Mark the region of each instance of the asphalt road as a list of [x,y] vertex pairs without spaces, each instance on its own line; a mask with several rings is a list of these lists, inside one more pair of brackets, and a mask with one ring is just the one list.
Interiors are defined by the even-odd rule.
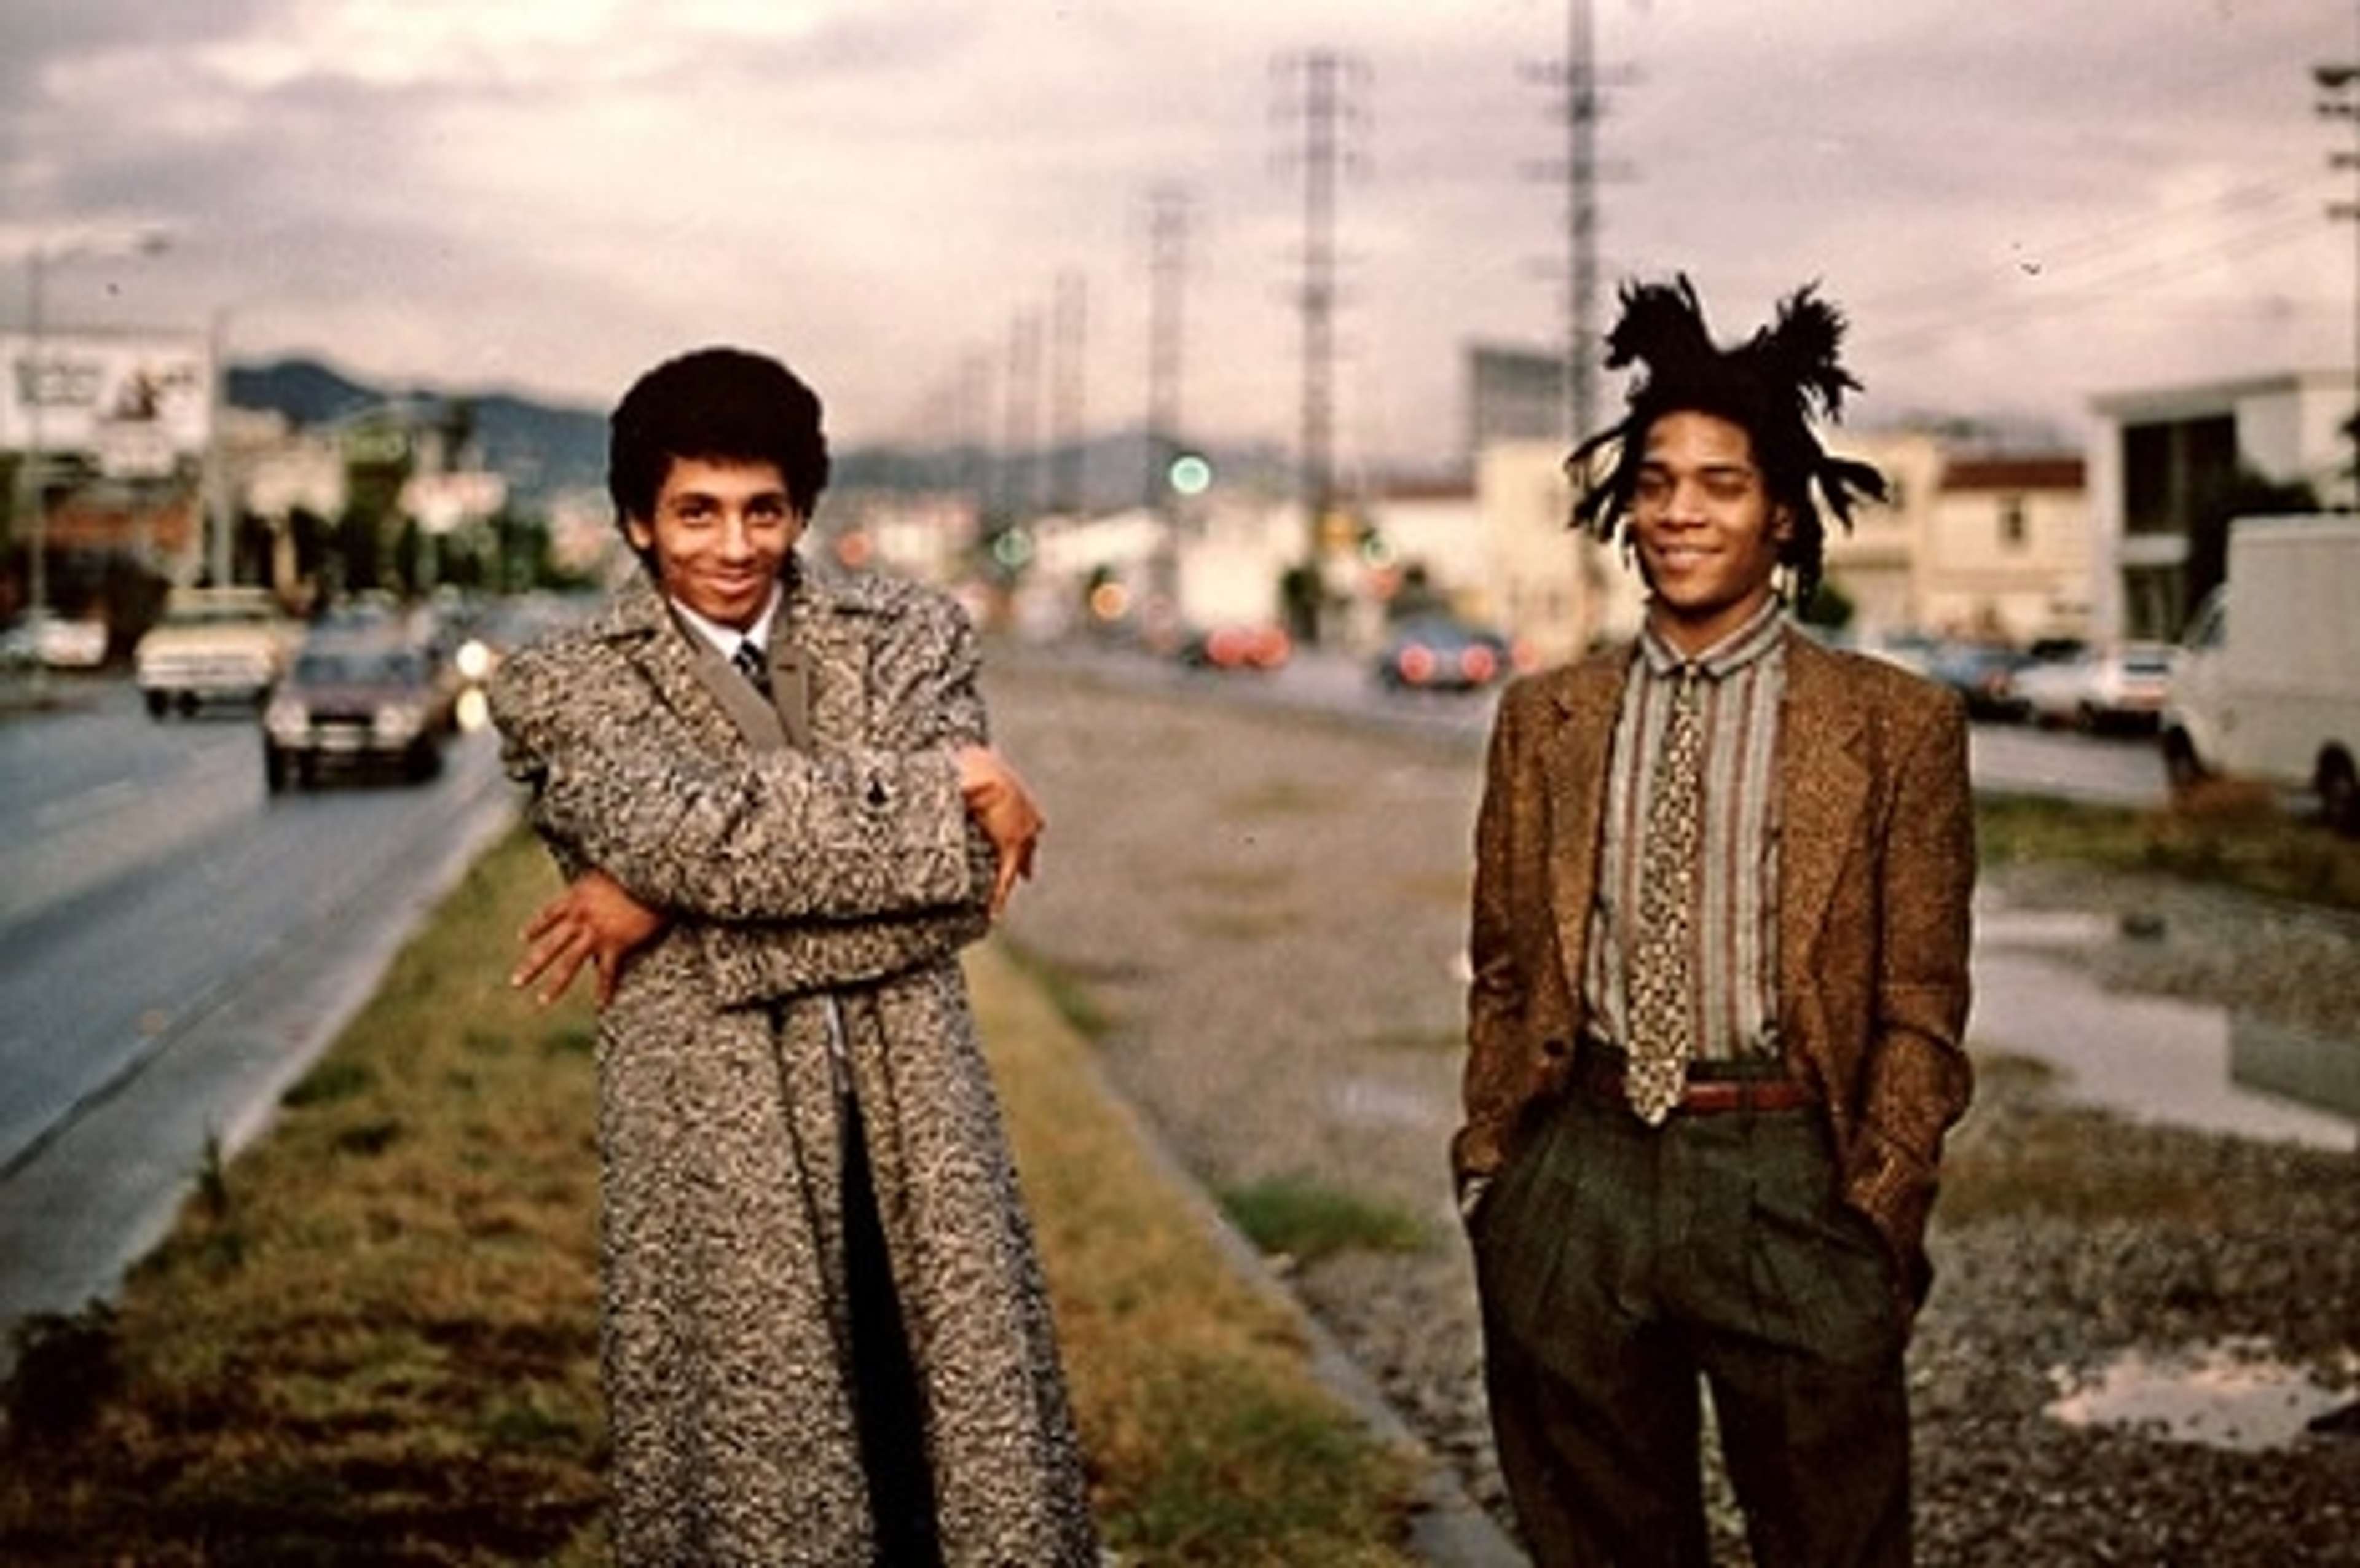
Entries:
[[251,713],[154,724],[118,681],[77,687],[74,709],[0,722],[0,1324],[101,1294],[160,1233],[213,1142],[226,1157],[261,1129],[278,1099],[365,998],[415,920],[508,817],[491,736],[459,737],[441,778],[426,787],[347,785],[271,799],[261,788],[259,740]]
[[[1395,728],[1434,734],[1480,746],[1488,731],[1495,696],[1489,692],[1404,692],[1383,690],[1371,676],[1366,662],[1321,650],[1300,651],[1283,669],[1263,674],[1192,670],[1126,648],[1075,644],[1036,648],[1002,644],[994,656],[1025,663],[1060,663],[1088,669],[1106,679],[1161,690],[1196,690],[1230,700],[1338,715]],[[2157,743],[2147,736],[2091,736],[2013,724],[1977,723],[1971,735],[1971,769],[1977,790],[2051,796],[2087,802],[2140,807],[2161,806],[2169,796]]]

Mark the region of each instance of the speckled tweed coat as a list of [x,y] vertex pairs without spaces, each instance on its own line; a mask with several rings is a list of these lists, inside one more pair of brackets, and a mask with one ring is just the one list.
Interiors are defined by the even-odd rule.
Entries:
[[598,866],[674,923],[631,962],[599,1026],[604,1376],[609,1409],[614,1550],[625,1564],[866,1564],[874,1553],[849,1379],[837,1116],[823,989],[836,997],[872,1160],[879,1206],[923,1398],[945,1559],[953,1565],[1093,1564],[1096,1546],[1044,1290],[955,953],[984,931],[990,852],[966,819],[949,747],[985,736],[974,640],[962,612],[938,593],[881,578],[823,584],[793,576],[772,649],[774,678],[807,692],[810,749],[788,745],[777,714],[677,626],[647,581],[633,580],[594,623],[515,655],[494,681],[491,705],[532,822],[566,871]]
[[[1967,1105],[1972,1077],[1961,1043],[1969,1006],[1970,904],[1975,866],[1963,708],[1953,694],[1881,661],[1827,649],[1789,628],[1777,759],[1779,1031],[1789,1063],[1816,1082],[1827,1104],[1847,1200],[1877,1223],[1915,1298],[1931,1278],[1921,1247],[1945,1132]],[[1611,741],[1632,654],[1627,645],[1517,683],[1503,695],[1493,733],[1478,827],[1464,1123],[1452,1142],[1453,1167],[1461,1183],[1502,1166],[1536,1107],[1565,1090],[1582,1026],[1581,981]]]

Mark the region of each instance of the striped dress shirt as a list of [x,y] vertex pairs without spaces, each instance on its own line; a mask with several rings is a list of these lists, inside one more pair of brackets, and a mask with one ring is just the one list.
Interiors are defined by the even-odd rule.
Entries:
[[1637,937],[1649,792],[1677,681],[1700,680],[1702,859],[1693,915],[1694,1057],[1705,1062],[1776,1054],[1776,890],[1777,880],[1776,757],[1785,669],[1783,604],[1775,596],[1745,625],[1698,657],[1688,658],[1646,626],[1637,640],[1612,738],[1596,889],[1586,943],[1584,1004],[1593,1032],[1618,1045],[1628,1044],[1627,965]]

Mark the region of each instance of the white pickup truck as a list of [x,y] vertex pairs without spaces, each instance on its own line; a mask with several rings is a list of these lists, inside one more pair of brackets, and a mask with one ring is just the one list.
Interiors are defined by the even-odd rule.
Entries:
[[2360,835],[2360,519],[2345,514],[2241,518],[2230,529],[2225,579],[2192,615],[2176,663],[2161,729],[2166,766],[2176,786],[2212,775],[2250,778],[2317,791],[2325,818],[2344,834]]
[[291,649],[300,637],[300,626],[285,615],[268,589],[253,587],[174,589],[168,600],[164,618],[140,639],[134,653],[136,679],[150,714],[159,720],[175,709],[186,715],[214,700],[262,703],[286,669]]

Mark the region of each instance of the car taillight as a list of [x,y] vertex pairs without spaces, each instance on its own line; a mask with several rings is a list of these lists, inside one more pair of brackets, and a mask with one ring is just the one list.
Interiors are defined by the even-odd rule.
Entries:
[[1483,645],[1476,644],[1463,649],[1459,659],[1462,675],[1470,682],[1478,684],[1488,682],[1497,671],[1498,662],[1491,649]]
[[1422,685],[1430,681],[1436,671],[1437,662],[1434,653],[1422,644],[1412,643],[1404,647],[1398,656],[1397,666],[1404,679],[1411,684]]

